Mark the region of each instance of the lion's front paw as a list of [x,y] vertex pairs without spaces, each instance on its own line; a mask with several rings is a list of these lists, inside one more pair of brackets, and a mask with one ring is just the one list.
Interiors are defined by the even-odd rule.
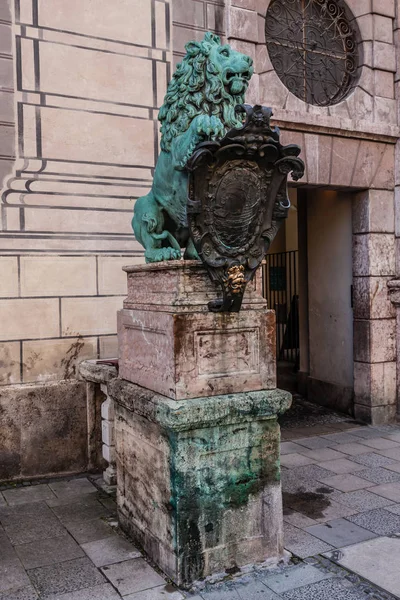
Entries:
[[181,258],[181,254],[180,250],[175,249],[171,247],[163,247],[165,248],[150,249],[146,250],[145,255],[145,259],[147,263],[152,262],[160,262],[170,260],[177,260]]
[[212,139],[223,137],[225,130],[224,125],[218,117],[206,115],[199,115],[194,119],[193,124],[195,128],[197,134],[202,137],[208,137]]

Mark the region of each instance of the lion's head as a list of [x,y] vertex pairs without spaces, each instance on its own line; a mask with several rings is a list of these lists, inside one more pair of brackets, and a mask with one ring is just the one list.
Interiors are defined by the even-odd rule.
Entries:
[[242,123],[236,116],[234,109],[236,105],[244,102],[244,98],[248,83],[253,73],[253,62],[251,58],[234,50],[228,45],[222,45],[219,37],[207,31],[202,42],[191,41],[185,46],[187,53],[177,68],[168,87],[166,95],[158,117],[161,123],[161,149],[168,152],[174,138],[187,130],[193,118],[199,114],[217,115],[227,128],[238,126]]

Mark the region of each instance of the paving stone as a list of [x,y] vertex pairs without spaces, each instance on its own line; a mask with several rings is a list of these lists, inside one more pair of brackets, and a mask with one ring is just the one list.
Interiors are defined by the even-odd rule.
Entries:
[[381,508],[358,514],[348,517],[348,520],[378,535],[385,536],[396,534],[400,534],[400,515],[396,515],[383,508]]
[[376,508],[386,507],[394,503],[390,500],[377,495],[367,490],[357,490],[359,491],[350,492],[341,494],[337,499],[338,502],[354,508],[360,512]]
[[338,460],[342,458],[346,458],[344,454],[330,448],[322,448],[314,450],[304,450],[302,454],[316,461],[323,461]]
[[280,572],[261,579],[263,582],[276,593],[281,594],[290,590],[326,579],[331,578],[333,575],[320,570],[311,565],[305,564],[301,564],[294,567],[284,569]]
[[383,484],[370,488],[370,491],[377,495],[382,496],[397,503],[400,502],[400,483],[396,482],[396,483]]
[[61,481],[49,484],[50,487],[55,494],[59,498],[71,498],[82,495],[96,493],[98,492],[97,488],[86,478],[79,478],[66,481]]
[[396,431],[395,433],[389,433],[389,432],[382,435],[385,439],[387,439],[400,443],[400,432]]
[[54,519],[54,515],[47,505],[42,502],[37,502],[35,503],[18,505],[10,507],[11,506],[0,507],[0,521],[4,527],[5,526],[17,525],[21,523],[30,523],[38,520],[47,518]]
[[241,600],[241,599],[237,591],[233,586],[234,585],[225,584],[223,585],[219,585],[213,586],[214,589],[210,590],[208,589],[201,592],[201,597],[205,600]]
[[353,435],[360,439],[357,441],[361,441],[363,439],[373,439],[381,436],[379,430],[372,427],[363,427],[353,432]]
[[340,474],[342,475],[337,475],[321,480],[321,482],[338,490],[344,492],[354,491],[359,489],[363,489],[371,486],[371,482],[351,474]]
[[26,573],[26,572],[18,558],[0,562],[0,592],[5,592],[9,590],[14,590],[26,587],[31,583]]
[[361,465],[345,458],[341,458],[336,460],[330,460],[319,463],[318,462],[318,466],[327,469],[332,472],[338,474],[342,474],[355,472],[364,469],[364,465]]
[[109,583],[104,584],[100,585],[94,587],[82,589],[72,592],[65,594],[57,594],[49,596],[47,600],[119,600],[122,598]]
[[362,471],[358,471],[357,474],[360,477],[368,480],[376,484],[397,482],[400,481],[400,474],[393,471],[388,470],[382,467],[374,467],[370,468],[364,469]]
[[367,446],[374,448],[378,450],[383,450],[395,448],[400,448],[399,444],[392,440],[385,439],[381,437],[376,438],[366,439],[365,439],[363,443]]
[[54,494],[47,484],[40,484],[32,486],[3,491],[3,495],[9,505],[13,506],[27,503],[40,502],[54,498]]
[[289,472],[291,476],[295,476],[302,479],[312,479],[317,480],[327,476],[331,475],[331,472],[323,467],[314,464],[298,467]]
[[4,530],[0,527],[0,564],[5,563],[11,561],[17,561],[18,557],[15,551]]
[[329,496],[329,503],[326,507],[321,510],[322,516],[314,516],[316,523],[323,523],[335,519],[343,517],[347,517],[356,513],[356,509],[345,505],[333,500]]
[[291,453],[281,456],[281,465],[285,466],[289,468],[303,466],[312,464],[316,461],[300,454],[295,453]]
[[394,448],[386,450],[379,450],[378,452],[382,457],[386,457],[394,460],[400,462],[400,447],[396,447],[398,448]]
[[112,512],[102,504],[92,495],[82,496],[80,500],[81,501],[64,503],[57,506],[52,506],[52,510],[63,523],[68,522],[91,520],[98,518],[109,516]]
[[[172,591],[168,591],[174,589],[169,585],[162,586],[124,596],[124,600],[182,600],[186,597],[182,593],[176,590]],[[201,600],[200,596],[196,597]],[[264,597],[260,596],[260,600]],[[192,596],[190,600],[194,600]],[[267,596],[265,600],[269,600]]]
[[42,598],[48,598],[53,595],[67,593],[86,588],[90,588],[106,582],[103,576],[88,558],[84,557],[43,567],[33,569],[28,571],[30,579]]
[[[375,426],[374,427],[375,430],[380,432],[381,433],[396,433],[400,432],[400,428],[398,425],[388,424],[387,425],[383,425]],[[382,437],[384,437],[383,434]]]
[[280,600],[280,596],[276,594],[270,589],[261,581],[253,578],[247,582],[243,583],[235,583],[235,588],[241,600]]
[[109,497],[107,498],[99,498],[99,502],[106,508],[113,512],[117,513],[117,504],[115,500],[113,498]]
[[65,523],[65,527],[79,544],[83,544],[107,538],[116,535],[112,528],[107,523],[100,519],[95,519],[88,521],[74,521]]
[[114,536],[107,538],[87,543],[82,545],[82,548],[96,566],[99,567],[140,557],[142,553],[130,543],[123,538],[118,536]]
[[[282,481],[283,493],[287,495],[300,494],[316,494],[320,495],[322,494],[327,495],[334,500],[336,495],[342,493],[327,486],[316,479],[296,478],[293,471],[289,477],[282,477]],[[289,506],[288,501],[285,505]]]
[[281,452],[281,456],[288,454],[296,453],[300,453],[303,448],[304,447],[294,442],[282,442],[280,445]]
[[162,585],[166,585],[164,579],[149,565],[141,558],[136,558],[124,562],[102,567],[101,570],[122,596],[141,591]]
[[71,536],[67,534],[59,537],[43,539],[30,543],[15,546],[15,550],[26,569],[30,569],[68,560],[85,556],[83,551]]
[[[378,538],[342,549],[339,557],[336,555],[333,559],[345,568],[363,577],[396,597],[400,597],[400,571],[399,567],[400,545],[400,539],[396,538],[378,537]],[[377,595],[373,594],[368,597],[383,597],[378,591]],[[337,600],[337,597],[333,595],[332,599]],[[310,596],[307,600],[311,600]]]
[[[312,450],[317,449],[325,448],[329,446],[330,442],[322,437],[317,436],[315,437],[305,438],[301,438],[296,440],[296,445],[301,445],[301,446]],[[298,450],[295,451],[298,452]]]
[[363,455],[354,456],[351,460],[359,464],[362,464],[366,466],[373,467],[378,467],[393,464],[396,462],[394,459],[386,457],[376,453],[361,454]]
[[326,523],[309,527],[306,531],[312,535],[337,548],[341,548],[353,544],[375,537],[375,534],[353,523],[346,519],[337,519]]
[[385,468],[388,470],[398,473],[400,473],[400,462],[396,462],[394,463],[389,465],[385,465]]
[[351,431],[357,430],[363,427],[353,421],[345,420],[341,420],[334,424],[336,429],[343,431],[348,431],[353,432]]
[[341,433],[343,432],[339,433],[330,434],[322,436],[323,438],[324,439],[331,443],[337,444],[341,444],[354,443],[359,442],[359,439],[352,433]]
[[316,555],[327,551],[333,547],[318,539],[307,532],[299,529],[285,522],[284,527],[284,547],[291,552],[300,558],[304,558]]
[[0,592],[0,600],[36,600],[38,597],[37,593],[34,588],[30,585],[22,588],[12,590],[8,590],[4,593]]
[[361,454],[370,453],[370,448],[366,446],[361,443],[347,443],[345,444],[332,444],[330,447],[341,452],[347,455],[356,456]]
[[317,521],[301,513],[291,509],[284,506],[283,516],[283,520],[288,523],[292,525],[301,529],[304,529],[312,525],[317,524]]
[[387,505],[386,510],[387,510],[394,514],[399,515],[400,515],[400,504],[396,504],[388,506]]
[[34,521],[29,521],[17,523],[5,527],[6,533],[13,545],[19,545],[61,536],[66,536],[67,534],[66,530],[54,515],[43,517]]
[[329,579],[313,584],[304,586],[284,593],[282,596],[285,600],[365,600],[365,594],[357,591],[352,587],[346,587],[339,579]]

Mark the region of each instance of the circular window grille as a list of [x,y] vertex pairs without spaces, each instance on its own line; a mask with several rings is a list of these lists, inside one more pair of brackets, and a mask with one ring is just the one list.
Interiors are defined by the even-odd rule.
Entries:
[[350,26],[347,10],[341,0],[271,0],[266,16],[266,42],[272,64],[279,78],[293,94],[307,103],[323,106],[333,105],[341,101],[355,86],[358,78],[359,68],[358,29],[356,34],[355,20]]

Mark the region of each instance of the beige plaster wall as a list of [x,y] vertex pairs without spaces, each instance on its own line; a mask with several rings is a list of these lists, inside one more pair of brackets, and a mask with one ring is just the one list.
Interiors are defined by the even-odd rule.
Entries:
[[[126,292],[126,275],[120,270],[123,265],[142,261],[142,247],[134,240],[130,223],[134,201],[149,190],[158,150],[158,127],[157,116],[171,71],[171,20],[168,0],[50,0],[17,0],[13,6],[6,1],[1,3],[0,14],[1,43],[10,42],[4,52],[0,47],[0,176],[7,172],[1,199],[0,258],[0,384],[43,382],[74,377],[76,362],[86,358],[116,356],[116,313]],[[18,122],[16,162],[7,159],[13,152],[13,119]],[[13,73],[15,84],[15,104],[10,103]]]
[[307,233],[308,243],[308,283],[309,317],[310,377],[345,388],[353,388],[353,313],[351,305],[352,267],[352,194],[338,194],[334,192],[315,192],[307,196],[308,229]]

